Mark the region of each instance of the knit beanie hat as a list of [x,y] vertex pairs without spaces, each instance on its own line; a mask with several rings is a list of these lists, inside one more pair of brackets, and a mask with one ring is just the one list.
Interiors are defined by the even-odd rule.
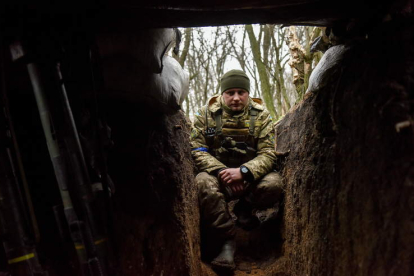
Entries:
[[245,90],[249,92],[250,88],[250,81],[248,77],[245,72],[244,72],[240,70],[234,69],[225,73],[221,78],[221,93],[222,93],[228,89],[235,88],[240,88]]

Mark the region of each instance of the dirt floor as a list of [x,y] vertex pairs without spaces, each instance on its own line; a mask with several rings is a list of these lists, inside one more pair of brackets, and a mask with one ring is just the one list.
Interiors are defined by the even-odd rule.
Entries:
[[[252,275],[262,276],[275,275],[284,275],[282,274],[276,274],[281,271],[282,266],[275,266],[279,261],[283,244],[283,240],[281,236],[281,229],[282,225],[281,221],[283,209],[269,208],[269,209],[256,213],[264,222],[257,228],[250,231],[246,231],[236,227],[236,241],[237,247],[235,257],[236,268],[234,273],[224,274],[213,270],[205,259],[202,266],[203,275],[209,276],[212,275],[231,275],[235,276]],[[237,201],[233,201],[229,203],[229,209],[235,221],[237,219],[232,210]],[[270,265],[272,265],[272,271],[269,270]]]
[[[238,276],[254,275],[259,276],[268,276],[268,275],[265,270],[259,268],[255,262],[246,261],[238,260],[236,258],[237,267],[233,274],[231,275]],[[203,264],[203,269],[206,274],[203,275],[210,276],[214,276],[219,275],[211,269],[211,267],[205,264]]]

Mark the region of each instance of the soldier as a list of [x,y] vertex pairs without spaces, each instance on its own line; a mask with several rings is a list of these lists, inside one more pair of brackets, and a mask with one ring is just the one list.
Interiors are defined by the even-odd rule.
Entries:
[[236,224],[246,230],[250,230],[260,225],[260,221],[254,214],[254,210],[262,210],[273,206],[279,202],[282,191],[282,180],[280,175],[272,170],[276,157],[274,149],[274,134],[272,121],[269,113],[264,108],[260,99],[249,97],[250,81],[247,75],[241,70],[231,70],[222,76],[220,85],[222,94],[211,98],[206,106],[200,109],[196,114],[190,139],[193,158],[200,173],[196,177],[195,181],[199,191],[199,199],[201,223],[205,226],[207,233],[222,242],[221,250],[217,257],[211,262],[214,267],[232,270],[235,268],[234,258],[235,246],[235,223],[230,214],[227,203],[232,200],[238,199],[233,211],[237,218]]

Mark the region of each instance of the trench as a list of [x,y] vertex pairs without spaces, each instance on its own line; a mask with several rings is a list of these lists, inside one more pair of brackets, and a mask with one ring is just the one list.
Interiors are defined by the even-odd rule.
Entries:
[[[413,197],[413,111],[414,63],[412,18],[402,18],[384,22],[372,30],[367,37],[358,37],[344,43],[348,48],[335,65],[324,72],[318,85],[279,122],[275,126],[277,137],[278,168],[286,180],[283,206],[275,220],[252,232],[237,231],[238,246],[236,275],[412,275],[414,270]],[[191,124],[181,111],[154,110],[154,99],[147,101],[144,97],[131,102],[131,94],[122,94],[112,90],[99,99],[101,113],[111,130],[113,145],[108,152],[108,170],[115,186],[113,197],[114,262],[110,271],[114,275],[217,275],[203,258],[205,246],[202,240],[194,179],[196,171],[190,155],[188,140]],[[68,239],[61,239],[52,208],[60,204],[58,187],[48,153],[26,66],[6,59],[6,87],[13,119],[41,235],[38,244],[39,260],[51,275],[79,275],[75,249]],[[91,101],[86,96],[91,87],[85,49],[73,48],[69,55],[70,65],[66,70],[65,79],[75,118],[81,126],[83,106]],[[112,88],[125,80],[122,75],[120,79],[112,79]],[[7,263],[1,262],[0,270],[7,270]],[[137,75],[144,74],[138,70],[130,72]],[[122,88],[130,89],[123,83]]]

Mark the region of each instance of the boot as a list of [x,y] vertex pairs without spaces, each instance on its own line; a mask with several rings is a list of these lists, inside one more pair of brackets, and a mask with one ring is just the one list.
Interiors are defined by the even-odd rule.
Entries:
[[261,224],[259,219],[258,218],[258,217],[253,214],[253,208],[247,201],[242,198],[236,204],[233,210],[233,211],[237,218],[236,225],[241,228],[247,231],[252,230],[257,227]]
[[234,239],[231,239],[224,242],[221,252],[219,254],[211,263],[214,268],[220,270],[226,270],[233,271],[235,268],[234,258],[234,254],[236,249],[236,244]]

